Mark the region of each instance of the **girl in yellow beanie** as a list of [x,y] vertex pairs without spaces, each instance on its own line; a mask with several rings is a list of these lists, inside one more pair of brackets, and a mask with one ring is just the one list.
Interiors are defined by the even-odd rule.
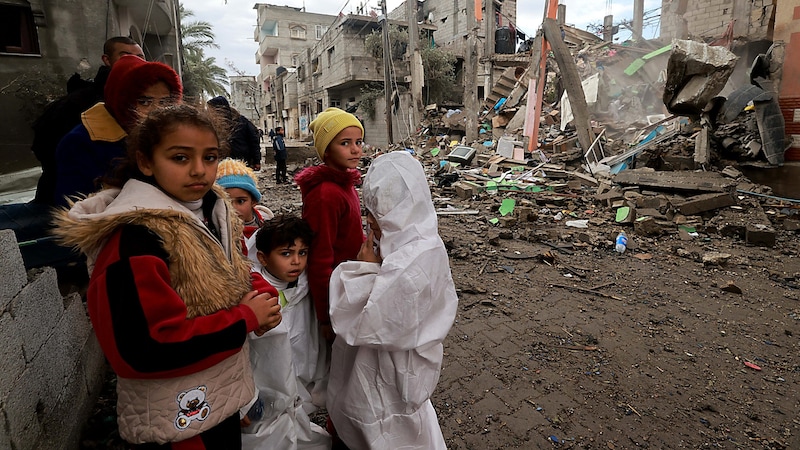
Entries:
[[307,272],[310,289],[322,334],[330,344],[334,337],[330,322],[328,307],[328,286],[332,271],[341,262],[355,258],[365,238],[362,227],[360,201],[354,185],[361,183],[361,174],[357,169],[361,160],[364,131],[362,124],[355,116],[337,108],[328,108],[308,125],[313,134],[314,144],[322,164],[304,169],[294,178],[301,191],[303,203],[302,217],[310,224],[315,236],[310,249]]

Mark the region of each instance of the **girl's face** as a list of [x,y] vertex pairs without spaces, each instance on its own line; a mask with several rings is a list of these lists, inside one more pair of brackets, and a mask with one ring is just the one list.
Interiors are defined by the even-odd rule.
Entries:
[[296,281],[302,272],[306,268],[309,248],[301,239],[295,239],[292,244],[280,246],[274,249],[267,254],[261,251],[257,251],[257,257],[259,261],[267,270],[271,274],[281,280],[287,282],[292,282]]
[[176,103],[176,99],[173,97],[168,85],[162,81],[158,81],[143,91],[137,99],[134,107],[138,117],[143,118],[154,108],[168,106]]
[[215,181],[220,150],[218,141],[214,133],[210,130],[187,125],[180,125],[176,128],[163,136],[160,143],[153,148],[152,158],[148,160],[143,154],[137,152],[137,163],[141,172],[146,176],[152,176],[160,188],[179,201],[186,202],[199,200],[211,189]]
[[334,169],[344,171],[348,169],[354,169],[358,167],[362,154],[363,137],[361,129],[355,126],[351,126],[344,129],[330,142],[324,155],[324,161],[326,165]]
[[253,220],[253,209],[255,205],[255,202],[251,194],[244,189],[232,187],[234,188],[225,188],[230,197],[234,208],[239,216],[245,223]]

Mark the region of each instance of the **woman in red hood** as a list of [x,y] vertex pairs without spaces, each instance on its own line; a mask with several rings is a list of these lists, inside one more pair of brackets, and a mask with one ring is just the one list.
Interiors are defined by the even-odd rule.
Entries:
[[67,205],[70,198],[88,195],[100,189],[98,180],[109,173],[118,159],[125,156],[125,138],[137,121],[155,107],[171,105],[181,101],[182,89],[180,78],[172,68],[162,63],[146,61],[136,56],[128,55],[119,59],[112,68],[104,89],[105,102],[100,102],[82,114],[81,123],[61,140],[56,150],[57,169],[55,199],[55,205]]

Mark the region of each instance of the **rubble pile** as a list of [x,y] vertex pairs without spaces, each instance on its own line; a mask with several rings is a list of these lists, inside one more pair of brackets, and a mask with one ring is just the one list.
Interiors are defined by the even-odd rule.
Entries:
[[782,123],[775,118],[774,95],[764,89],[770,85],[764,76],[755,77],[752,85],[737,88],[727,85],[737,57],[725,48],[692,41],[677,41],[670,46],[651,41],[641,48],[575,40],[567,43],[574,56],[591,120],[587,133],[594,138],[590,145],[581,145],[567,94],[559,84],[561,71],[553,61],[548,83],[552,102],[542,105],[541,122],[535,147],[524,133],[529,70],[512,66],[503,73],[478,114],[479,139],[467,143],[465,128],[468,112],[457,106],[429,105],[418,135],[400,146],[417,155],[429,170],[440,214],[463,216],[486,223],[490,242],[503,238],[534,240],[561,246],[568,239],[571,246],[598,247],[611,246],[618,230],[629,232],[633,249],[641,242],[667,236],[681,241],[703,240],[713,235],[738,239],[749,245],[773,247],[780,238],[796,233],[800,201],[772,195],[771,188],[751,183],[737,168],[740,163],[759,163],[769,168],[783,163],[782,154],[774,149],[784,145]]

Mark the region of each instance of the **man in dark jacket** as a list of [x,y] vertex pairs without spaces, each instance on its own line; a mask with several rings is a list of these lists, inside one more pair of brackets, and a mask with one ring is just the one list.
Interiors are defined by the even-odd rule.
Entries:
[[238,113],[235,109],[231,107],[227,99],[221,96],[217,96],[206,102],[230,122],[231,130],[228,142],[230,147],[230,158],[237,159],[243,161],[251,168],[256,171],[261,170],[261,155],[260,138],[258,130],[250,120]]
[[67,83],[67,95],[52,102],[46,107],[43,113],[33,124],[34,137],[31,149],[42,165],[42,174],[38,182],[36,194],[33,201],[41,204],[52,205],[55,197],[56,173],[56,149],[60,140],[81,122],[81,113],[103,100],[104,87],[112,66],[124,55],[133,55],[144,59],[144,54],[141,47],[129,37],[119,36],[108,39],[104,45],[102,59],[103,63],[93,80],[83,80],[76,72]]
[[288,183],[287,170],[287,152],[284,140],[284,132],[282,127],[277,127],[275,130],[275,134],[273,138],[273,148],[275,153],[276,167],[276,184],[284,183]]

